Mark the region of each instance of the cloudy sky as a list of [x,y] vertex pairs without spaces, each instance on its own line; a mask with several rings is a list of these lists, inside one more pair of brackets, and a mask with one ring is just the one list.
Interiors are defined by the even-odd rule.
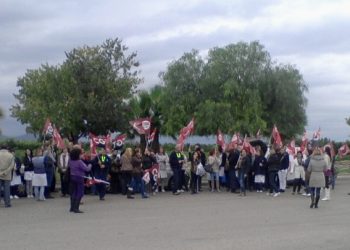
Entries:
[[184,53],[196,47],[204,55],[209,48],[244,41],[259,40],[266,48],[277,62],[294,64],[300,70],[309,87],[307,112],[308,118],[307,130],[309,134],[321,126],[322,135],[337,140],[349,139],[350,129],[343,119],[350,116],[350,37],[349,33],[350,23],[350,1],[294,0],[285,1],[261,0],[223,0],[219,1],[199,0],[150,0],[146,1],[92,0],[77,1],[69,0],[52,1],[26,0],[0,0],[0,105],[5,111],[5,117],[0,123],[4,135],[13,136],[24,134],[24,127],[9,117],[9,107],[16,102],[12,94],[17,92],[16,85],[17,78],[25,73],[27,69],[38,68],[42,63],[57,64],[64,60],[64,52],[79,46],[100,44],[107,38],[120,37],[131,51],[137,51],[141,67],[141,76],[145,79],[142,88],[148,88],[159,82],[158,73],[164,70],[170,61],[178,58]]

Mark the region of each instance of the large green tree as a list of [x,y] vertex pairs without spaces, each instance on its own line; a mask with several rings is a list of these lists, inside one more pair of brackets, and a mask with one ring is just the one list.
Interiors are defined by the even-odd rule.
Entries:
[[164,93],[161,108],[164,115],[164,133],[172,135],[176,134],[194,115],[196,119],[196,133],[202,135],[215,134],[219,128],[225,133],[232,133],[237,130],[245,134],[255,134],[259,128],[268,135],[273,125],[277,124],[285,137],[291,137],[302,132],[306,123],[305,107],[306,103],[305,93],[307,88],[300,73],[296,68],[289,65],[277,65],[271,61],[270,55],[259,42],[254,41],[250,43],[241,42],[211,49],[208,54],[207,58],[203,59],[196,50],[186,53],[180,58],[170,63],[165,72],[161,74],[162,83],[164,87]]
[[118,39],[107,39],[102,45],[80,47],[66,53],[66,59],[62,65],[51,66],[46,64],[35,70],[28,70],[24,76],[19,78],[17,84],[20,93],[14,95],[18,103],[11,108],[12,116],[16,117],[22,124],[27,124],[33,133],[39,133],[42,129],[45,119],[49,117],[60,128],[62,133],[74,140],[91,132],[98,134],[104,134],[110,131],[119,131],[127,129],[130,116],[130,109],[128,101],[132,96],[137,86],[141,81],[137,68],[139,64],[135,52],[127,54],[128,48]]

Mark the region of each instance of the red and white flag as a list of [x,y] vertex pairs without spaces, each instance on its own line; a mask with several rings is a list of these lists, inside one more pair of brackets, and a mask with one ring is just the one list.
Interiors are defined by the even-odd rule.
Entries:
[[143,177],[142,177],[146,184],[148,184],[150,181],[151,176],[152,176],[155,184],[158,182],[159,172],[159,166],[158,164],[154,164],[150,169],[145,170]]
[[344,144],[339,148],[338,153],[340,157],[343,157],[349,154],[350,154],[350,149],[347,143]]
[[256,150],[255,149],[250,143],[248,140],[246,134],[243,141],[243,149],[248,153],[252,154],[252,155],[256,154]]
[[89,134],[90,140],[90,151],[92,155],[96,155],[97,154],[96,149],[97,147],[104,148],[108,151],[109,150],[110,150],[111,139],[111,135],[109,134],[106,136],[102,136],[98,137],[95,135],[91,133]]
[[217,135],[216,144],[220,146],[221,146],[222,149],[225,150],[225,143],[224,136],[220,130],[217,131]]
[[194,132],[194,118],[192,118],[192,119],[187,126],[181,129],[180,132],[177,142],[177,145],[183,148],[185,141],[188,137],[188,136]]
[[138,134],[142,135],[143,134],[147,134],[147,136],[150,132],[151,126],[151,119],[149,118],[140,118],[129,122],[130,125],[136,130]]
[[304,152],[305,148],[306,149],[308,142],[307,134],[306,131],[305,131],[302,138],[301,145],[301,152]]
[[49,118],[47,118],[44,126],[43,133],[44,136],[48,135],[52,137],[54,133],[54,128]]
[[333,143],[329,142],[330,143],[327,143],[323,148],[324,153],[327,147],[328,148],[330,149],[331,157],[333,158],[335,155],[335,151]]
[[121,148],[124,144],[127,137],[127,135],[125,134],[121,134],[117,136],[116,136],[114,140],[113,141],[114,147]]
[[97,184],[103,184],[110,185],[110,183],[106,181],[99,179],[88,177],[83,177],[88,180],[86,181],[85,186],[89,187],[94,185]]
[[296,148],[295,141],[293,138],[292,142],[291,140],[288,146],[287,145],[288,153],[294,156],[296,153]]
[[53,137],[54,141],[59,149],[63,149],[65,148],[65,144],[58,130],[59,129],[54,128],[53,135]]
[[313,133],[313,140],[316,141],[320,140],[321,136],[321,129],[319,128],[318,130]]
[[276,125],[274,125],[272,132],[272,136],[274,140],[274,142],[275,144],[280,146],[280,148],[283,144],[282,145],[282,140],[279,132]]

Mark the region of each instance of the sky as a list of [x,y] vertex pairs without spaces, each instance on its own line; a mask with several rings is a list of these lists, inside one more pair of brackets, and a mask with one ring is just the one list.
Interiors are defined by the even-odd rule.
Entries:
[[5,117],[0,122],[0,127],[4,135],[15,136],[25,134],[25,127],[10,117],[9,108],[17,102],[12,94],[19,92],[16,86],[17,79],[25,74],[28,69],[35,69],[46,63],[55,65],[62,63],[65,58],[64,52],[85,45],[91,46],[101,44],[108,38],[121,38],[131,51],[136,51],[140,62],[141,76],[144,80],[140,88],[147,89],[160,82],[158,74],[166,69],[167,65],[193,49],[198,49],[203,57],[212,48],[242,41],[247,42],[258,40],[264,46],[276,63],[292,64],[301,72],[309,89],[306,96],[308,100],[307,112],[308,122],[306,129],[309,136],[320,127],[322,137],[327,137],[339,141],[350,139],[350,126],[346,125],[345,118],[350,116],[350,37],[349,33],[350,23],[350,1],[332,0],[291,0],[287,1],[267,0],[176,0],[138,0],[121,1],[117,0],[59,0],[48,0],[44,1],[34,0],[0,0],[0,106],[5,112]]

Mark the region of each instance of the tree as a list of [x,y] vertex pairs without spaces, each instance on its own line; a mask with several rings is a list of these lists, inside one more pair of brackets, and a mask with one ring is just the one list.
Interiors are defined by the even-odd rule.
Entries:
[[[155,138],[151,146],[154,151],[157,152],[159,151],[159,136],[162,131],[162,125],[163,123],[160,102],[163,94],[164,94],[162,86],[157,85],[148,91],[140,91],[137,96],[136,94],[129,103],[132,108],[133,117],[151,117],[152,122],[151,125],[151,131],[156,130]],[[146,145],[146,137],[141,134],[140,139],[141,148],[144,149]]]
[[136,59],[136,53],[126,54],[128,48],[118,39],[107,39],[102,45],[90,47],[86,46],[74,49],[66,54],[66,59],[62,65],[52,66],[46,64],[35,70],[28,70],[24,76],[19,78],[17,84],[20,92],[14,96],[19,102],[11,108],[12,116],[17,118],[22,124],[28,124],[32,133],[39,133],[42,129],[45,119],[49,117],[55,125],[60,127],[62,133],[74,140],[91,132],[98,134],[104,134],[115,131],[122,131],[128,128],[128,122],[130,118],[130,108],[128,102],[141,80],[138,75],[137,67],[140,65]]
[[350,116],[349,118],[345,118],[347,124],[350,126]]
[[288,138],[301,133],[306,123],[306,116],[305,112],[306,102],[305,94],[307,88],[299,71],[290,65],[276,65],[272,62],[269,54],[259,42],[254,41],[250,43],[240,42],[236,44],[231,44],[221,48],[217,47],[210,50],[206,59],[201,58],[196,50],[186,53],[180,58],[172,62],[161,76],[164,92],[161,108],[164,115],[164,132],[174,136],[194,115],[196,119],[196,134],[202,135],[215,134],[219,128],[225,133],[239,132],[253,136],[259,128],[266,134],[270,134],[273,124],[277,124],[284,135]]

